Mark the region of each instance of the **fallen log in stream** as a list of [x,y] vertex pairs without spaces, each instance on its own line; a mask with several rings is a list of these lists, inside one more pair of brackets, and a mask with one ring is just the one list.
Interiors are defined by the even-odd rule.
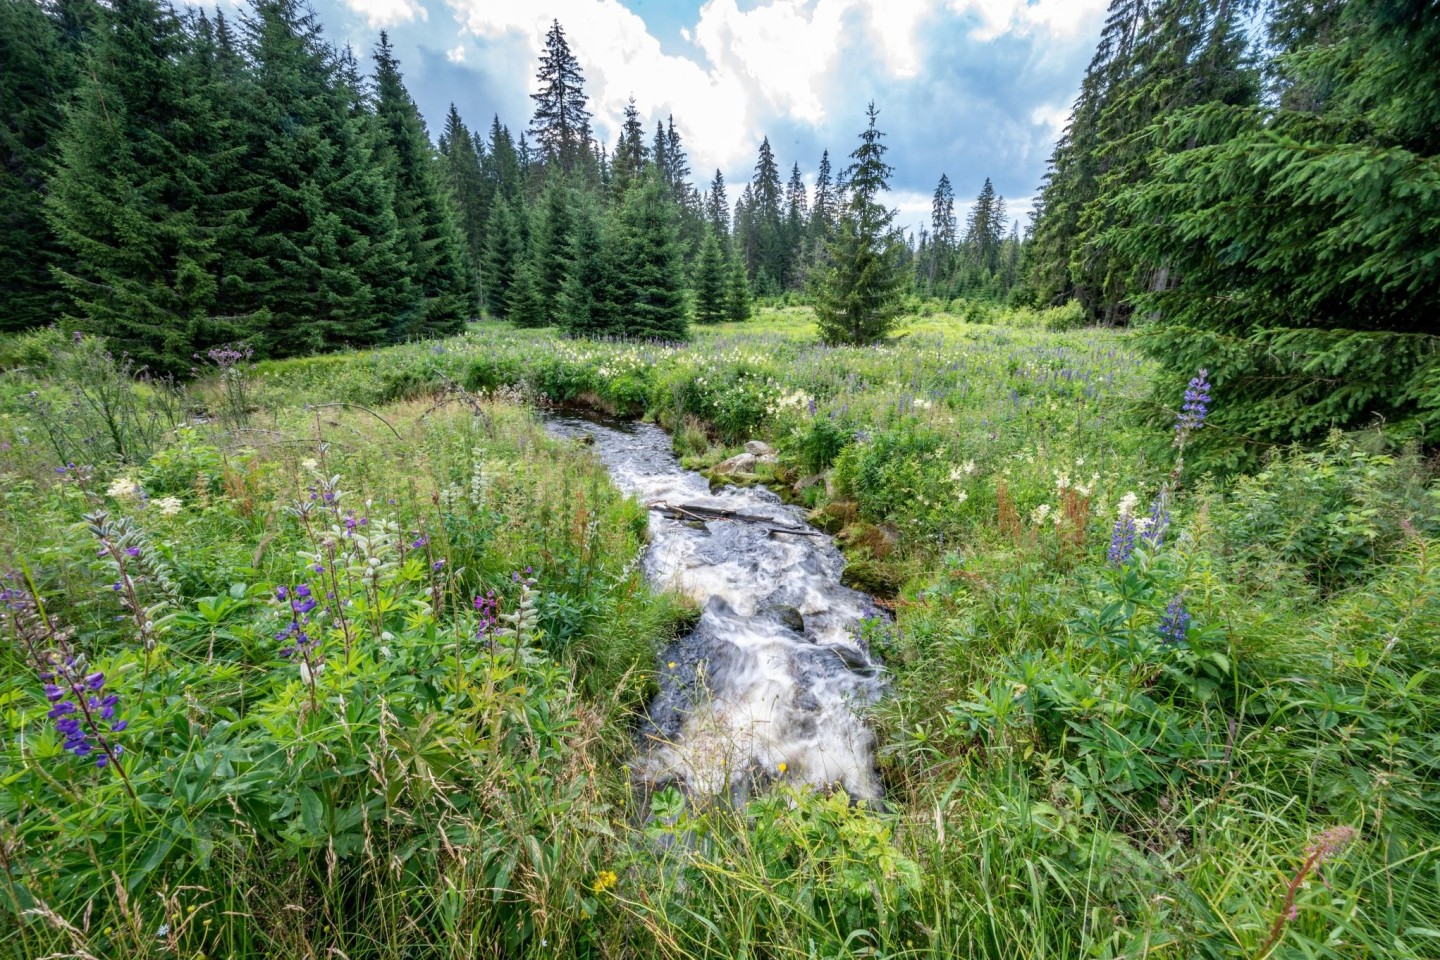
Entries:
[[649,508],[675,519],[704,522],[720,520],[730,520],[757,524],[765,527],[769,534],[782,533],[803,536],[825,536],[822,532],[808,528],[785,525],[778,522],[774,518],[694,504],[684,504],[674,505],[662,502],[648,504]]

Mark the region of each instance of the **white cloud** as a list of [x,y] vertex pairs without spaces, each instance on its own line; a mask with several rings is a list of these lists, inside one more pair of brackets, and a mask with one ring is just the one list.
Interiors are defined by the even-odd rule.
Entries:
[[343,0],[346,7],[365,18],[369,27],[373,29],[387,27],[416,20],[428,21],[428,10],[417,0]]
[[466,57],[468,51],[465,45],[462,43],[446,52],[446,56],[449,61],[456,64],[463,63]]
[[1042,105],[1032,110],[1029,118],[1032,125],[1045,127],[1050,140],[1055,140],[1061,135],[1069,119],[1071,110],[1070,105],[1062,104]]
[[[615,0],[552,0],[543,11],[531,5],[490,0],[448,0],[465,32],[488,40],[515,33],[524,36],[537,58],[553,18],[565,25],[567,39],[583,70],[598,133],[613,142],[629,97],[634,94],[643,116],[662,117],[672,112],[698,172],[719,167],[730,169],[755,146],[735,135],[754,128],[743,78],[708,69],[688,58],[664,54],[642,19]],[[529,90],[537,89],[533,75],[527,79]]]
[[[673,113],[700,183],[717,167],[729,172],[748,168],[754,156],[758,132],[776,115],[817,128],[829,121],[831,95],[867,51],[878,58],[884,71],[898,79],[916,78],[924,71],[922,30],[939,16],[968,16],[978,20],[971,36],[987,41],[1011,32],[1072,40],[1095,24],[1107,0],[836,0],[767,0],[742,11],[736,0],[705,0],[693,25],[680,29],[680,36],[700,52],[698,56],[668,55],[640,17],[619,0],[551,0],[543,6],[509,0],[446,0],[465,34],[485,40],[521,36],[537,58],[552,19],[559,19],[584,70],[598,134],[612,143],[632,93],[643,116],[653,119]],[[420,10],[417,0],[343,0],[354,8]],[[447,54],[456,63],[463,55],[463,45]],[[526,81],[531,92],[537,86],[533,74]]]
[[1012,31],[1027,34],[1042,32],[1061,38],[1073,38],[1088,30],[1107,9],[1109,0],[1005,0],[948,0],[948,7],[957,13],[974,15],[981,23],[972,33],[973,38],[985,41],[993,40]]

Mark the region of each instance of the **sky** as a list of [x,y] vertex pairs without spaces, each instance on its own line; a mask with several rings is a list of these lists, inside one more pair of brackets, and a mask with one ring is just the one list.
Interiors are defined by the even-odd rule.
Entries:
[[732,204],[751,175],[762,136],[768,136],[785,179],[796,161],[811,184],[823,150],[829,148],[835,169],[843,168],[865,124],[865,105],[874,99],[894,170],[890,200],[907,229],[928,221],[931,197],[942,171],[951,178],[961,216],[988,176],[1022,226],[1099,35],[1107,0],[538,0],[311,0],[332,43],[352,45],[365,64],[381,29],[388,31],[412,96],[437,137],[452,101],[470,128],[486,129],[495,113],[517,135],[530,122],[538,58],[550,21],[558,18],[583,71],[597,135],[612,145],[627,102],[632,95],[650,133],[657,119],[673,115],[699,189],[705,188],[716,169],[723,171]]

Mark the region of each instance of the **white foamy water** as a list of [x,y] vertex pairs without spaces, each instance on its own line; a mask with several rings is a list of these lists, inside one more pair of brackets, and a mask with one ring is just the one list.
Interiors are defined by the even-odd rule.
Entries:
[[[652,509],[643,568],[653,584],[692,596],[704,611],[694,630],[664,652],[660,670],[661,691],[652,703],[635,774],[646,785],[677,783],[694,792],[743,798],[755,783],[780,776],[821,786],[840,786],[854,797],[875,798],[881,794],[873,759],[874,737],[859,713],[882,692],[881,671],[855,634],[861,619],[881,615],[866,596],[839,583],[844,560],[830,537],[771,532],[764,524],[727,520],[711,520],[701,529]],[[707,478],[678,466],[668,434],[652,424],[599,422],[553,413],[544,419],[549,432],[559,437],[593,436],[593,449],[620,489],[649,505],[694,505],[773,519],[777,526],[808,529],[801,512],[762,487],[726,487],[712,495]]]

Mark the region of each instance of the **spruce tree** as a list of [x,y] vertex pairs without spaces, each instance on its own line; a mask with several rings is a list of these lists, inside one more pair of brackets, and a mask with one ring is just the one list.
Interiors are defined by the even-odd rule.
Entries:
[[536,260],[532,255],[523,258],[515,270],[513,283],[507,294],[507,317],[516,327],[533,328],[545,326],[550,322],[550,314],[541,291]]
[[632,95],[624,109],[624,119],[617,139],[610,166],[610,189],[617,202],[623,199],[632,184],[642,176],[649,157],[649,151],[645,144],[643,127],[640,122],[638,109]]
[[188,371],[194,351],[234,335],[218,309],[221,255],[234,239],[227,228],[236,221],[225,214],[226,201],[238,202],[230,186],[216,179],[225,169],[226,132],[193,68],[181,23],[171,10],[151,0],[116,0],[93,41],[88,68],[62,134],[48,202],[49,221],[68,253],[58,274],[74,300],[77,326],[110,339],[115,347],[158,372]]
[[729,264],[725,298],[725,316],[729,322],[743,322],[749,320],[752,315],[752,295],[744,265],[740,257],[732,253],[729,259]]
[[997,195],[988,176],[967,218],[967,229],[963,244],[971,265],[980,272],[982,279],[988,278],[998,269],[1001,247],[1009,226],[1003,198]]
[[447,117],[445,130],[440,138],[439,149],[460,229],[465,241],[472,276],[477,276],[484,251],[485,186],[481,157],[476,151],[476,139],[466,127],[453,102]]
[[794,163],[786,191],[786,214],[784,234],[784,265],[788,288],[803,289],[805,243],[809,216],[808,196],[798,163]]
[[900,308],[900,287],[903,280],[903,245],[893,229],[894,212],[879,204],[878,196],[888,189],[892,168],[883,160],[886,149],[876,123],[879,114],[872,101],[867,108],[868,124],[845,175],[848,197],[832,239],[827,244],[825,265],[811,274],[817,322],[823,341],[832,344],[866,344],[882,339],[889,331]]
[[500,199],[493,207],[486,227],[487,233],[482,277],[484,284],[485,304],[491,316],[501,319],[508,317],[511,300],[510,294],[518,267],[525,255],[525,244],[519,220],[528,216],[519,198],[512,200]]
[[492,121],[488,149],[482,152],[482,172],[484,176],[485,190],[483,197],[483,212],[487,221],[495,205],[501,200],[516,200],[523,195],[523,183],[520,158],[508,127],[502,125],[497,114]]
[[705,208],[706,218],[710,228],[717,237],[726,241],[731,235],[731,211],[727,197],[725,183],[721,171],[717,168],[706,197]]
[[251,74],[241,97],[251,146],[245,161],[246,183],[256,196],[247,282],[248,300],[262,317],[252,332],[268,350],[281,355],[379,342],[389,330],[409,327],[421,309],[395,215],[393,190],[376,152],[380,135],[355,83],[353,57],[338,54],[323,40],[315,18],[294,0],[255,0],[244,24]]
[[619,288],[619,280],[610,244],[604,234],[598,212],[589,198],[581,197],[573,212],[574,224],[568,248],[566,273],[558,300],[557,314],[561,326],[571,335],[596,337],[622,334],[625,299]]
[[759,283],[762,276],[768,281],[761,293],[776,293],[785,276],[786,266],[786,247],[783,223],[783,189],[773,152],[767,137],[762,140],[750,187],[750,203],[747,208],[749,223],[747,231],[747,265]]
[[567,271],[571,236],[575,228],[573,210],[576,201],[575,191],[558,172],[550,177],[541,198],[536,234],[533,244],[535,281],[543,312],[548,316],[557,312],[560,293]]
[[591,135],[591,121],[581,68],[570,48],[560,24],[556,19],[547,33],[537,74],[540,90],[530,96],[536,103],[530,130],[545,166],[558,165],[562,172],[573,173],[587,164]]
[[[1312,4],[1282,3],[1271,28],[1273,99],[1264,105],[1211,103],[1156,119],[1139,146],[1150,158],[1150,175],[1116,194],[1118,221],[1101,239],[1135,264],[1130,278],[1145,347],[1181,384],[1200,367],[1208,369],[1216,404],[1187,457],[1217,468],[1253,467],[1270,443],[1320,439],[1328,430],[1377,423],[1393,438],[1423,438],[1432,445],[1440,427],[1440,240],[1440,84],[1440,22],[1421,4],[1356,0],[1339,8],[1319,10]],[[1156,409],[1178,409],[1178,389],[1156,389]]]
[[925,286],[927,294],[934,294],[938,282],[944,283],[949,280],[957,238],[957,222],[955,214],[953,189],[947,175],[942,173],[932,199],[932,213],[930,239],[928,253],[923,259],[927,272]]
[[467,267],[467,251],[448,197],[444,177],[418,110],[405,87],[388,37],[383,31],[375,51],[375,107],[382,144],[378,158],[394,188],[394,207],[413,286],[420,299],[419,309],[389,331],[390,339],[454,334],[461,330],[466,320],[478,313],[478,297],[471,270]]
[[810,238],[812,245],[818,245],[827,239],[836,222],[837,216],[838,200],[832,180],[832,170],[827,149],[822,154],[817,174],[810,224]]
[[729,313],[728,295],[729,273],[721,247],[713,232],[707,231],[696,262],[694,286],[695,300],[695,322],[702,324],[712,324],[724,321]]
[[63,263],[61,249],[44,213],[45,180],[57,152],[57,141],[64,123],[64,104],[78,77],[73,55],[62,42],[59,28],[33,0],[0,0],[0,105],[0,214],[0,321],[0,332],[56,322],[67,309],[70,301],[51,269]]
[[661,179],[653,173],[642,178],[624,197],[615,221],[614,260],[612,267],[618,274],[625,303],[624,334],[629,337],[680,340],[687,337],[686,298],[681,247],[676,232],[674,206]]

